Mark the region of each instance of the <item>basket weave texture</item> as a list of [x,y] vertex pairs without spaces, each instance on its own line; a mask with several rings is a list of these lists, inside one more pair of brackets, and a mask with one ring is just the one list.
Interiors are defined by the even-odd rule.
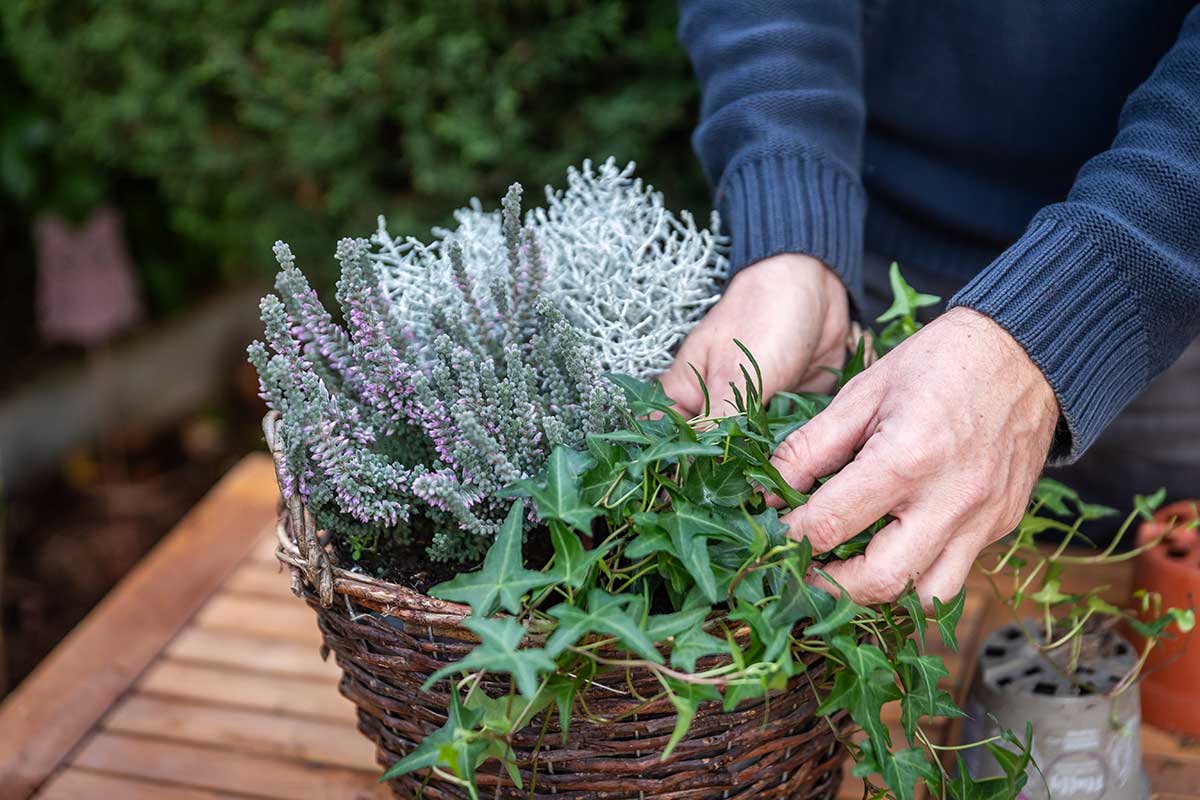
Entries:
[[[701,705],[689,731],[666,762],[659,758],[673,731],[677,712],[667,699],[646,703],[662,689],[650,671],[617,669],[598,674],[577,701],[564,743],[557,713],[539,714],[529,727],[515,735],[512,744],[524,787],[514,787],[503,767],[483,768],[477,776],[481,797],[536,800],[742,800],[828,800],[837,792],[845,753],[829,722],[815,714],[818,702],[811,684],[820,682],[825,664],[813,655],[806,674],[793,679],[787,689],[772,693],[768,700],[748,700],[727,713],[716,700]],[[285,505],[278,528],[278,559],[291,570],[293,590],[315,610],[323,637],[323,656],[332,652],[343,673],[339,691],[356,704],[359,730],[375,742],[378,762],[386,768],[414,749],[420,740],[445,724],[449,682],[444,680],[427,692],[421,688],[430,674],[468,654],[476,640],[461,624],[471,609],[336,567],[322,543],[312,516],[294,495]],[[422,772],[403,776],[390,783],[396,798],[466,799],[465,789]],[[482,688],[494,696],[509,692],[508,680],[483,681]],[[282,455],[270,416],[264,426],[277,459]]]

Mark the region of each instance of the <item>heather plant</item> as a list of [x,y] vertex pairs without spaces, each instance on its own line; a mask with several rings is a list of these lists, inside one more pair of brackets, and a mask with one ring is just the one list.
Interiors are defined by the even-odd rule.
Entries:
[[725,268],[719,234],[665,210],[660,196],[609,161],[597,171],[588,164],[571,174],[564,192],[547,191],[548,207],[522,217],[519,186],[510,187],[499,212],[484,212],[478,202],[458,214],[459,224],[428,243],[391,237],[382,219],[373,239],[343,239],[337,247],[339,323],[323,306],[283,242],[274,247],[280,266],[275,292],[261,303],[266,339],[249,348],[268,405],[281,413],[286,455],[283,491],[299,493],[322,527],[334,533],[354,558],[423,529],[431,536],[430,557],[458,561],[478,558],[496,533],[505,509],[499,490],[536,473],[555,446],[581,446],[589,434],[605,431],[617,423],[624,401],[618,388],[601,377],[616,366],[645,378],[663,365],[672,347],[712,301]]

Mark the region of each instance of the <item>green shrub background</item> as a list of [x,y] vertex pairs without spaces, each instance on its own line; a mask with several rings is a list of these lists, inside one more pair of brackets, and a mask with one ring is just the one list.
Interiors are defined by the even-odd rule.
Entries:
[[696,93],[689,65],[675,38],[676,9],[669,0],[518,0],[514,2],[336,0],[281,3],[257,0],[11,0],[1,5],[5,49],[38,98],[53,109],[63,133],[60,146],[72,157],[151,183],[162,197],[168,231],[230,279],[271,266],[270,244],[278,238],[289,240],[306,270],[325,268],[338,236],[371,233],[377,213],[387,214],[392,230],[422,234],[473,195],[493,207],[513,179],[532,187],[561,180],[566,166],[588,157],[638,161],[640,175],[664,190],[671,205],[705,212],[709,204],[706,187],[687,140],[695,118]]

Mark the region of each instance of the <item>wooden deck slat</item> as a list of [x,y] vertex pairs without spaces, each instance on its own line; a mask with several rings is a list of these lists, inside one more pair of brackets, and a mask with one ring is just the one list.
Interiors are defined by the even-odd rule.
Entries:
[[290,576],[280,568],[278,564],[270,565],[247,559],[229,578],[223,586],[223,591],[243,596],[265,597],[279,599],[296,600],[290,589]]
[[74,765],[148,780],[169,782],[217,791],[238,793],[281,800],[385,800],[391,796],[377,783],[378,769],[354,770],[260,756],[234,750],[218,749],[101,731],[86,743],[72,761]]
[[186,630],[169,645],[166,652],[173,657],[194,662],[228,666],[246,670],[290,676],[324,678],[336,681],[341,674],[332,657],[327,661],[322,661],[318,653],[318,647],[282,639],[263,639],[237,632],[217,631],[194,627]]
[[156,663],[138,683],[138,688],[145,693],[206,703],[216,706],[231,706],[279,714],[305,715],[354,724],[355,712],[353,703],[331,688],[330,680],[265,674],[170,659],[164,659]]
[[106,774],[78,768],[72,768],[60,773],[51,780],[39,795],[42,800],[223,800],[227,798],[246,798],[250,796],[183,787]]
[[1152,752],[1143,754],[1143,764],[1155,792],[1175,793],[1193,798],[1200,796],[1200,767],[1193,761],[1187,761],[1171,756],[1160,755]]
[[295,596],[279,599],[269,599],[239,596],[222,592],[213,597],[200,611],[195,618],[195,624],[202,628],[242,633],[265,639],[287,639],[316,647],[320,647],[321,639],[314,612]]
[[0,706],[0,785],[9,797],[25,797],[44,781],[120,696],[129,687],[258,540],[258,534],[275,516],[276,499],[263,490],[273,478],[273,465],[266,455],[255,455],[242,460],[116,588],[85,619]]
[[220,707],[134,693],[121,703],[103,723],[105,730],[195,744],[218,746],[243,752],[348,768],[374,770],[374,749],[368,740],[359,734],[353,724],[294,716],[283,716],[254,710]]

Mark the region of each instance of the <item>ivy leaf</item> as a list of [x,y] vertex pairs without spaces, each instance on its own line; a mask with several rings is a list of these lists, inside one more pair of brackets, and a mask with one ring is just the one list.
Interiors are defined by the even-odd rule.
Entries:
[[555,582],[555,576],[526,569],[523,565],[521,546],[523,522],[523,502],[517,501],[511,508],[495,540],[489,549],[480,570],[469,573],[461,573],[452,579],[431,588],[429,594],[440,599],[470,604],[474,616],[486,617],[501,607],[513,615],[521,611],[521,598],[527,593]]
[[840,560],[847,560],[855,556],[865,552],[868,544],[873,538],[876,533],[873,531],[862,531],[850,539],[836,546],[830,551],[835,559]]
[[915,320],[916,312],[921,308],[937,304],[941,298],[937,296],[917,292],[913,287],[906,282],[901,274],[898,263],[892,262],[889,272],[889,280],[893,298],[892,305],[875,320],[879,323],[884,323],[894,320],[906,318]]
[[1138,514],[1144,519],[1148,521],[1153,520],[1154,511],[1160,507],[1166,498],[1166,492],[1165,488],[1161,488],[1152,494],[1147,496],[1137,495],[1134,499],[1134,507]]
[[546,652],[555,658],[590,632],[615,636],[624,646],[644,659],[661,664],[663,659],[650,638],[628,611],[627,606],[634,601],[641,602],[639,597],[624,594],[612,595],[600,588],[592,588],[587,595],[587,611],[569,603],[562,603],[547,611],[551,616],[559,620],[559,624],[546,644]]
[[1046,579],[1039,591],[1030,596],[1030,599],[1042,605],[1055,605],[1071,599],[1070,595],[1065,594],[1060,591],[1060,581],[1057,579]]
[[1077,503],[1080,517],[1086,521],[1089,521],[1114,516],[1120,513],[1118,510],[1104,505],[1088,503],[1081,501]]
[[701,625],[711,612],[712,607],[707,605],[698,605],[689,609],[667,614],[653,615],[648,618],[645,627],[645,633],[652,641],[657,642],[663,641],[670,637],[678,635],[691,628]]
[[706,700],[719,700],[720,696],[715,687],[711,685],[686,683],[668,678],[667,683],[670,689],[669,699],[676,710],[677,717],[672,735],[662,753],[661,760],[666,761],[689,729],[700,704]]
[[451,674],[476,670],[511,674],[521,695],[532,700],[538,694],[538,673],[552,673],[555,669],[554,661],[547,651],[539,648],[520,648],[527,629],[511,618],[494,619],[470,617],[463,621],[464,625],[482,640],[473,650],[457,662],[442,668],[432,674],[422,687],[427,691],[441,679]]
[[922,748],[912,748],[893,753],[877,753],[873,742],[868,740],[861,745],[864,755],[863,760],[853,768],[852,774],[859,777],[865,777],[878,771],[888,787],[892,789],[895,800],[914,800],[918,783],[923,780],[930,786],[936,786],[940,779],[940,775]]
[[764,460],[744,469],[744,474],[746,478],[759,484],[766,490],[782,499],[786,505],[792,508],[800,506],[807,502],[808,496],[796,490],[787,483],[777,469],[768,461]]
[[853,602],[844,591],[837,599],[822,589],[810,586],[794,574],[789,574],[781,593],[781,600],[767,608],[766,617],[769,624],[789,630],[800,620],[808,619],[813,621],[804,631],[805,636],[827,637],[859,614],[870,614],[867,609]]
[[453,767],[452,763],[444,759],[445,747],[453,748],[455,742],[466,737],[478,723],[482,715],[482,711],[465,709],[456,691],[451,691],[450,696],[450,706],[446,723],[442,727],[425,737],[415,749],[390,767],[378,780],[382,783],[411,772],[436,766]]
[[1057,516],[1064,517],[1071,516],[1071,512],[1066,503],[1069,501],[1074,504],[1078,504],[1079,496],[1075,491],[1066,485],[1054,479],[1043,477],[1038,480],[1032,497],[1045,508]]
[[943,660],[937,656],[919,655],[913,640],[907,640],[898,653],[899,673],[905,692],[901,702],[901,723],[910,746],[914,743],[915,733],[921,716],[938,717],[949,719],[964,716],[949,694],[938,687],[938,680],[949,675]]
[[577,534],[556,520],[552,520],[549,527],[555,556],[554,570],[552,574],[555,581],[577,589],[582,588],[592,568],[605,554],[611,547],[612,543],[590,550],[585,550]]
[[590,455],[559,445],[554,448],[543,472],[544,484],[542,478],[521,480],[503,494],[519,493],[532,498],[542,519],[547,520],[559,520],[585,531],[590,529],[591,520],[603,512],[581,500],[579,488],[579,476],[594,462]]
[[943,642],[953,652],[957,652],[957,642],[955,630],[964,608],[966,591],[965,586],[949,604],[944,604],[939,598],[933,597],[934,614],[932,618],[937,626]]
[[604,441],[644,445],[648,445],[653,443],[654,439],[641,432],[630,430],[622,430],[610,432],[590,434],[588,438]]
[[688,477],[685,492],[692,500],[703,506],[739,507],[752,493],[752,488],[742,473],[741,465],[733,458],[717,463],[710,459],[698,459]]
[[825,715],[844,708],[868,736],[876,753],[883,754],[891,749],[890,733],[880,717],[884,704],[901,698],[900,688],[896,686],[892,666],[882,651],[876,646],[866,643],[861,644],[852,637],[843,634],[834,637],[831,644],[845,662],[846,668],[838,671],[833,688],[818,709],[818,714]]
[[918,594],[911,588],[897,599],[897,603],[906,610],[914,625],[915,632],[919,639],[922,652],[926,649],[926,637],[927,619]]
[[957,759],[954,776],[947,785],[951,797],[955,800],[1008,800],[1018,795],[1011,789],[1009,779],[1005,776],[1000,776],[984,779],[976,779],[972,778],[961,755]]
[[802,590],[813,596],[822,595],[832,601],[822,600],[812,603],[814,624],[807,627],[804,632],[806,636],[828,636],[857,616],[870,613],[868,609],[853,602],[844,590],[835,601],[826,591],[802,584]]
[[658,461],[677,461],[681,458],[703,456],[714,456],[722,454],[723,449],[715,445],[707,445],[696,442],[685,442],[664,440],[656,443],[641,453],[633,465],[635,475],[640,475],[644,468]]
[[671,666],[692,673],[696,670],[696,661],[704,656],[727,653],[728,647],[725,641],[718,639],[704,631],[699,625],[695,625],[675,637],[671,650]]
[[678,557],[670,537],[663,529],[656,524],[654,515],[642,512],[638,512],[630,517],[636,532],[636,537],[626,545],[624,553],[627,558],[636,561],[656,552],[666,552]]
[[636,415],[646,415],[665,407],[673,406],[674,402],[664,391],[662,385],[658,380],[642,381],[627,375],[614,373],[606,376],[609,381],[621,388],[632,412]]
[[736,540],[738,536],[737,530],[716,519],[712,515],[685,501],[677,502],[673,513],[659,516],[659,522],[670,538],[674,554],[702,590],[709,603],[716,603],[719,598],[716,579],[709,557],[708,536],[717,535]]

